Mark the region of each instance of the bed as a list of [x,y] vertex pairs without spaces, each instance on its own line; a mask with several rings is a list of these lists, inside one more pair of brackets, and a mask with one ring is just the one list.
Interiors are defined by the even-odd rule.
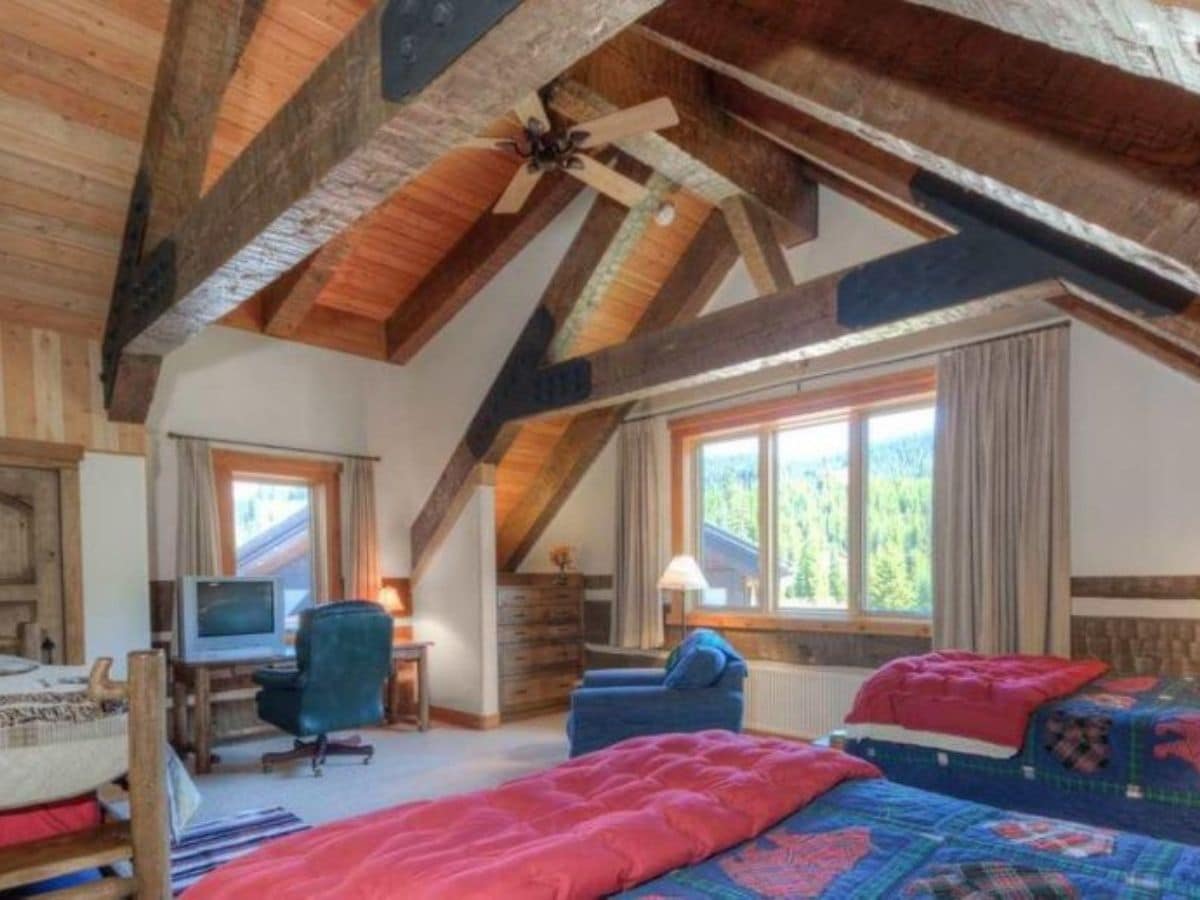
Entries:
[[[133,896],[153,898],[169,896],[167,754],[165,739],[165,662],[161,651],[131,653],[128,657],[129,681],[121,684],[110,679],[111,659],[100,659],[89,669],[41,665],[13,657],[0,657],[0,751],[0,892],[64,878],[72,879],[68,895],[75,898]],[[128,782],[130,821],[102,821],[94,791],[118,777]],[[96,869],[135,860],[131,875]]]
[[1118,676],[1103,673],[1061,696],[1039,704],[1024,721],[1007,723],[1018,730],[1017,746],[1002,753],[989,753],[987,746],[963,749],[960,736],[948,736],[944,743],[897,728],[895,737],[851,736],[845,749],[878,765],[891,781],[970,800],[1034,814],[1048,815],[1200,845],[1200,685],[1194,677]]
[[487,791],[398,806],[281,839],[206,876],[184,895],[184,900],[231,900],[402,896],[411,900],[465,900],[469,898],[589,898],[626,892],[633,897],[923,897],[1103,898],[1200,897],[1200,848],[1004,811],[887,782],[874,766],[842,752],[794,742],[711,731],[635,738]]

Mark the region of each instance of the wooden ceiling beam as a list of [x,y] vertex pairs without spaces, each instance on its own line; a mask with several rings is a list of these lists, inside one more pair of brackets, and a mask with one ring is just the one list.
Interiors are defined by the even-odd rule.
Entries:
[[[697,320],[544,369],[523,396],[524,408],[516,402],[505,411],[510,421],[620,404],[668,390],[676,390],[884,340],[1038,300],[1053,300],[1068,294],[1080,303],[1123,317],[1195,328],[1194,297],[1179,285],[1017,216],[1001,205],[925,173],[911,183],[912,194],[929,215],[954,227],[955,233],[765,297],[712,313]],[[1183,346],[1193,353],[1200,352],[1200,334]]]
[[1141,78],[955,17],[891,0],[830,0],[820,3],[782,4],[765,0],[671,0],[633,30],[668,49],[949,180],[968,186],[1050,227],[1129,260],[1195,291],[1200,290],[1200,205],[1195,202],[1200,141],[1195,125],[1200,98],[1162,82]]
[[789,247],[815,238],[817,229],[817,196],[815,186],[805,175],[793,156],[713,106],[709,74],[703,67],[670,52],[632,30],[626,30],[585,59],[552,86],[548,100],[550,111],[571,123],[586,121],[663,96],[670,97],[680,116],[680,124],[668,130],[637,135],[617,142],[620,149],[716,206],[733,197],[748,195],[773,212],[781,241]]
[[[943,237],[954,233],[954,228],[925,209],[913,187],[930,178],[930,173],[851,134],[833,128],[785,104],[748,89],[733,81],[719,76],[714,79],[715,96],[724,110],[802,158],[812,179],[849,196],[896,223],[926,237]],[[1192,375],[1200,350],[1200,331],[1195,327],[1200,305],[1194,302],[1176,314],[1147,319],[1086,303],[1068,295],[1055,303],[1083,321],[1172,368]]]
[[626,208],[605,196],[598,195],[510,352],[410,529],[412,578],[417,581],[453,525],[455,513],[463,508],[462,494],[475,486],[478,467],[498,464],[519,432],[519,426],[509,424],[504,410],[531,390],[531,379],[545,360],[553,339],[617,237],[627,213]]
[[263,332],[274,337],[285,338],[292,336],[310,313],[318,298],[341,264],[348,256],[352,248],[349,231],[335,237],[298,266],[297,277],[289,279],[290,287],[286,290],[271,290],[278,282],[263,292]]
[[111,377],[120,354],[162,355],[261,290],[383,201],[435,159],[485,128],[521,97],[544,84],[654,6],[659,0],[615,0],[600,5],[586,0],[508,0],[453,18],[452,27],[432,28],[423,9],[397,0],[379,0],[200,200],[132,276],[131,302],[120,304],[105,344]]
[[583,190],[584,184],[573,177],[545,177],[520,212],[512,215],[496,215],[486,211],[391,315],[386,324],[388,359],[399,364],[407,363],[510,262]]
[[722,203],[721,209],[759,296],[780,292],[795,283],[778,239],[771,227],[765,208],[743,194],[728,199]]
[[[501,570],[515,571],[548,527],[625,418],[632,405],[625,404],[582,414],[574,418],[553,449],[531,487],[500,524],[497,535],[497,558]],[[738,257],[738,249],[722,216],[714,211],[703,224],[635,327],[633,335],[650,333],[697,317],[719,288]]]
[[200,195],[203,174],[224,91],[237,57],[243,0],[183,0],[170,5],[136,182],[130,200],[104,340],[109,348],[104,360],[106,404],[110,420],[144,423],[156,384],[160,361],[157,354],[135,353],[124,356],[112,351],[112,337],[118,334],[145,256],[173,230]]

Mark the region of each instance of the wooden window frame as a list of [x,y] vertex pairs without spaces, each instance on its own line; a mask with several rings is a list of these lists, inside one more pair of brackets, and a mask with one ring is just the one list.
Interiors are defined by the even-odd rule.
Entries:
[[[716,409],[668,421],[671,449],[671,544],[673,553],[697,553],[696,519],[692,508],[698,492],[696,453],[705,441],[757,434],[759,445],[759,518],[764,554],[762,560],[762,601],[757,608],[728,613],[709,606],[690,611],[687,624],[721,628],[885,634],[926,637],[932,633],[928,616],[884,615],[863,610],[863,559],[851,559],[849,578],[850,609],[825,611],[779,610],[771,598],[774,591],[771,549],[775,540],[774,503],[775,434],[782,429],[829,420],[848,422],[851,462],[865,476],[866,423],[872,413],[922,406],[936,397],[936,369],[924,366],[860,381],[737,406]],[[863,532],[863,479],[852,479],[848,527]],[[672,599],[667,622],[682,624],[682,605],[678,597]]]
[[323,493],[328,585],[315,585],[318,603],[344,596],[341,542],[340,480],[343,467],[339,462],[282,456],[224,449],[213,449],[211,455],[217,494],[218,515],[220,519],[221,558],[223,574],[232,576],[236,573],[236,547],[234,531],[234,500],[233,483],[236,478],[271,480],[304,484]]

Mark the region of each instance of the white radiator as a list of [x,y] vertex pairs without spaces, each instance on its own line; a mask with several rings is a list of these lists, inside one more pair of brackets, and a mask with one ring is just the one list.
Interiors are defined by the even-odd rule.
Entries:
[[873,670],[860,668],[825,666],[807,666],[761,661],[750,661],[746,692],[745,729],[808,739],[818,738],[841,726],[859,688]]

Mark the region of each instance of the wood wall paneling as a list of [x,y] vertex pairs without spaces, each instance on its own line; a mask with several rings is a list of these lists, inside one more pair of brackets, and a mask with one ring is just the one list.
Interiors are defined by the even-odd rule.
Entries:
[[100,383],[100,347],[96,339],[8,322],[0,323],[0,437],[74,444],[96,451],[144,455],[146,446],[145,431],[142,426],[109,422],[105,414]]

